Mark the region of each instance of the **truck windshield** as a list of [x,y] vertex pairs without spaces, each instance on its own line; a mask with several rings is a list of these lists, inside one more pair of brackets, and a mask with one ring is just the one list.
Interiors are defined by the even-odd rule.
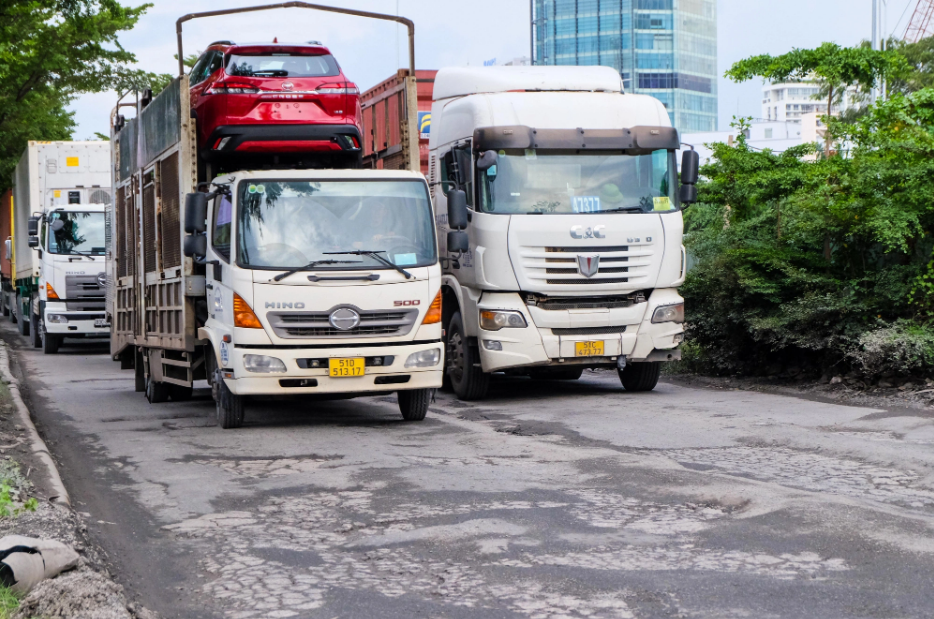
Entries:
[[[102,255],[106,254],[105,229],[105,218],[104,213],[54,211],[49,215],[47,229],[49,233],[48,252],[55,254],[81,254]],[[64,223],[56,230],[58,220]]]
[[360,250],[375,251],[399,267],[415,267],[432,265],[437,261],[433,218],[426,183],[417,181],[338,181],[300,182],[251,179],[239,182],[238,259],[241,266],[277,270],[303,267],[315,261],[344,261],[337,264],[322,264],[314,269],[386,269],[391,268],[372,256],[331,255],[327,253]]
[[621,151],[579,152],[530,150],[500,150],[496,165],[480,173],[480,207],[483,212],[502,214],[531,214],[536,213],[573,214],[618,211],[642,213],[672,211],[677,209],[676,183],[677,171],[674,151],[660,150],[634,156]]

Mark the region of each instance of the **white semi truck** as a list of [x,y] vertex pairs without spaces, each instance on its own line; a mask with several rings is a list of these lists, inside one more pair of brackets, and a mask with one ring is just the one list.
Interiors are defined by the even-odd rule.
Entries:
[[110,332],[105,313],[106,273],[107,269],[105,209],[111,200],[111,183],[109,167],[109,144],[105,142],[44,142],[30,141],[15,171],[13,194],[13,234],[6,241],[6,252],[12,262],[12,279],[3,283],[4,301],[22,334],[30,336],[33,345],[50,354],[57,352],[64,338],[107,338]]
[[[395,391],[404,420],[424,419],[433,389],[442,386],[441,272],[430,192],[419,165],[414,69],[400,86],[399,130],[406,139],[398,170],[316,169],[313,160],[304,169],[284,169],[273,154],[257,169],[209,170],[198,162],[195,144],[196,121],[189,112],[189,78],[182,74],[154,99],[141,98],[135,118],[126,120],[114,113],[113,149],[114,199],[113,269],[110,311],[113,321],[111,353],[126,369],[135,368],[137,391],[144,391],[151,403],[190,398],[194,381],[205,378],[212,387],[220,427],[241,427],[249,398],[280,396],[349,396]],[[411,22],[394,16],[376,16],[406,23],[412,32]],[[277,6],[316,7],[292,2]]]
[[430,138],[429,180],[440,216],[437,221],[442,245],[444,324],[446,331],[446,377],[460,399],[484,398],[492,372],[524,374],[547,379],[577,379],[585,368],[616,368],[626,391],[653,390],[663,361],[679,360],[685,308],[677,290],[686,272],[681,207],[696,197],[697,153],[685,150],[680,185],[676,157],[681,142],[662,103],[653,97],[623,93],[619,73],[606,67],[499,67],[443,69],[435,76]]

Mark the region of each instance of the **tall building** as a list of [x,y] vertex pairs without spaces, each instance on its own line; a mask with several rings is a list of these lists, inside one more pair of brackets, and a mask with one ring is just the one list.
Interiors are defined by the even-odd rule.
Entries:
[[[825,97],[820,94],[820,86],[815,82],[797,82],[793,83],[783,83],[767,84],[763,86],[762,118],[770,120],[800,122],[805,115],[813,113],[820,115],[827,115],[827,102]],[[857,87],[852,87],[844,93],[841,101],[834,103],[831,113],[835,115],[853,108],[858,108],[865,104],[864,97],[859,93]]]
[[532,52],[534,65],[602,65],[614,67],[621,73],[626,92],[654,95],[666,106],[673,123],[682,133],[717,131],[716,0],[530,0],[532,12]]

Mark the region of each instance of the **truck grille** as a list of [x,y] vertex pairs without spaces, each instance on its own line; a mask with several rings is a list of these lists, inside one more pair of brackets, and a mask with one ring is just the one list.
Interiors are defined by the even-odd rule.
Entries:
[[526,302],[530,305],[544,310],[557,311],[573,309],[606,309],[627,308],[637,303],[644,303],[650,291],[639,291],[625,296],[577,297],[545,297],[534,295],[527,295]]
[[65,278],[66,287],[64,300],[69,311],[92,311],[105,309],[105,291],[101,286],[98,279],[98,275],[70,275]]
[[329,318],[333,309],[325,312],[267,312],[267,318],[276,335],[281,338],[351,338],[385,336],[405,336],[412,328],[418,315],[418,310],[390,311],[379,310],[373,311],[356,310],[360,317],[360,324],[352,330],[339,330],[330,325]]
[[[550,286],[589,286],[641,282],[648,279],[649,267],[653,253],[651,244],[633,244],[624,246],[538,247],[522,247],[520,251],[522,267],[528,278],[534,282]],[[599,255],[600,260],[597,272],[590,278],[582,276],[577,263],[578,255]]]
[[606,335],[617,335],[626,331],[626,326],[604,326],[600,327],[566,328],[552,328],[553,335],[566,336],[584,336],[605,334]]

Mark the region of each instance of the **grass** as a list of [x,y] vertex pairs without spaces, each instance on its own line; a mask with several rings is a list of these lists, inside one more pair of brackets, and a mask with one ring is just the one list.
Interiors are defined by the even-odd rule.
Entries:
[[9,619],[12,615],[19,605],[19,599],[17,595],[13,593],[10,589],[4,586],[0,585],[0,619]]

